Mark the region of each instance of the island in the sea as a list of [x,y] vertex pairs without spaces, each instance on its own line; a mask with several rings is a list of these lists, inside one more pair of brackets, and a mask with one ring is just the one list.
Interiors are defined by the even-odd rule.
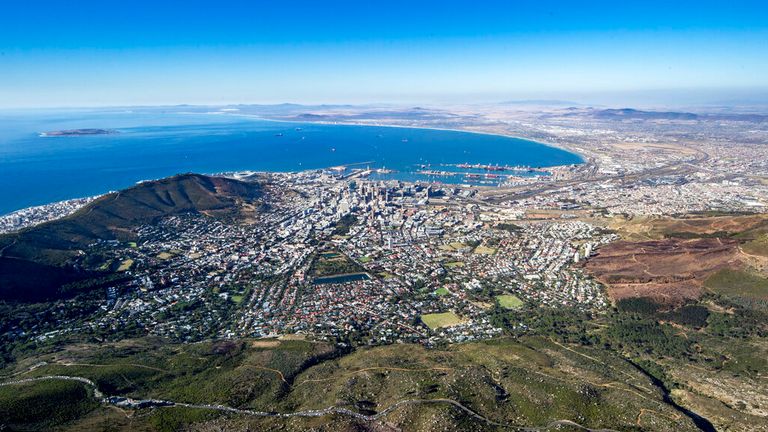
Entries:
[[79,129],[65,130],[42,132],[40,135],[41,137],[62,136],[74,136],[97,135],[114,134],[118,132],[114,130],[105,129],[91,128],[85,128],[83,129]]

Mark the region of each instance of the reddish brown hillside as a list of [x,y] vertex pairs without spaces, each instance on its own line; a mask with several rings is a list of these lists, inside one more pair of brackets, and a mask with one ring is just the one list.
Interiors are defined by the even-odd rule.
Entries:
[[700,297],[702,290],[702,284],[710,274],[723,268],[736,268],[741,265],[737,240],[716,238],[688,239],[669,239],[653,241],[633,242],[622,241],[601,248],[598,255],[589,260],[584,267],[608,288],[608,293],[613,301],[631,297],[649,297],[666,304],[679,304]]

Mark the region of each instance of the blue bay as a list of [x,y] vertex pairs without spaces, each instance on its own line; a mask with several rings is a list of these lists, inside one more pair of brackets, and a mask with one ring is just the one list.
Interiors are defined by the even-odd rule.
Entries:
[[[397,171],[389,177],[406,180],[429,180],[415,174],[421,165],[430,165],[435,169],[441,169],[440,164],[475,163],[542,167],[578,163],[583,161],[575,154],[527,140],[491,135],[442,130],[365,126],[290,123],[214,114],[187,114],[161,111],[141,112],[96,110],[92,111],[0,112],[0,215],[25,207],[67,199],[94,195],[131,186],[141,180],[160,178],[183,172],[211,173],[246,170],[267,171],[295,171],[370,161],[370,167],[384,167]],[[42,131],[96,128],[116,130],[116,134],[87,136],[39,137]]]

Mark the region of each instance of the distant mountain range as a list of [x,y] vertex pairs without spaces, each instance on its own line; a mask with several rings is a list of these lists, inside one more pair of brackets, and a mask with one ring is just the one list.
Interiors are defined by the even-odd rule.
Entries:
[[135,228],[153,222],[165,216],[204,212],[215,217],[238,218],[238,203],[255,201],[262,196],[260,184],[219,177],[212,177],[194,174],[184,174],[161,180],[144,182],[126,190],[106,195],[94,201],[68,217],[36,226],[19,232],[0,236],[0,300],[33,301],[60,297],[67,294],[61,289],[67,284],[92,277],[95,273],[78,261],[89,246],[97,242],[114,240],[124,242],[136,240]]
[[663,111],[646,111],[629,108],[624,108],[620,109],[591,109],[588,114],[594,118],[610,120],[635,119],[644,120],[711,120],[758,122],[763,122],[768,121],[768,115],[753,114],[723,113],[713,113],[699,114],[687,112]]
[[522,100],[511,100],[505,101],[498,103],[501,105],[523,105],[546,106],[583,106],[583,104],[576,102],[564,100],[550,99],[526,99]]
[[349,113],[327,113],[320,114],[308,112],[302,113],[291,117],[297,121],[308,120],[312,121],[323,120],[374,120],[390,119],[409,120],[439,120],[458,117],[458,115],[445,111],[434,110],[418,107],[399,110],[390,110],[368,111]]

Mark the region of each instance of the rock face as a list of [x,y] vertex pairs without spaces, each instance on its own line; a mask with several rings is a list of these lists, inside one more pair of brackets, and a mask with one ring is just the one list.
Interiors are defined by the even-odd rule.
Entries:
[[189,213],[200,213],[223,218],[238,218],[240,214],[240,204],[258,201],[262,193],[260,184],[219,177],[214,177],[192,174],[184,174],[156,181],[145,182],[123,191],[106,195],[94,201],[70,216],[14,233],[0,236],[0,299],[19,300],[29,299],[34,300],[55,298],[61,285],[89,277],[90,273],[74,264],[73,260],[82,254],[92,244],[99,241],[130,241],[136,238],[135,229],[141,225],[151,223],[167,216]]
[[622,241],[601,248],[598,255],[586,262],[586,269],[608,288],[608,293],[613,301],[634,297],[648,297],[662,304],[675,305],[700,297],[702,284],[707,277],[716,271],[725,268],[735,268],[740,266],[738,240],[717,238],[689,239],[671,239],[637,242]]

